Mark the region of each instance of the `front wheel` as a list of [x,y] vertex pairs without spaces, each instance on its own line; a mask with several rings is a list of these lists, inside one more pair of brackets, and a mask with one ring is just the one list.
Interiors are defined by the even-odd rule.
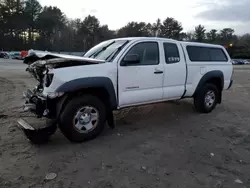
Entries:
[[81,142],[93,139],[99,135],[103,131],[106,120],[106,110],[104,105],[102,101],[97,97],[90,95],[84,95],[71,100],[67,104],[61,115],[59,127],[62,132],[70,141],[77,142]]
[[201,113],[208,113],[212,111],[216,106],[218,102],[219,95],[219,91],[217,87],[213,84],[205,84],[204,87],[197,92],[194,98],[194,105],[196,110]]

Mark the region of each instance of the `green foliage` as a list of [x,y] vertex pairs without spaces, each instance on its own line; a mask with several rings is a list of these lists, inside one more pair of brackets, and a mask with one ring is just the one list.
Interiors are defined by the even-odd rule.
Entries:
[[117,31],[117,36],[120,37],[136,37],[151,36],[151,32],[152,28],[151,24],[148,24],[144,22],[138,22],[140,23],[134,22],[129,22],[128,24]]
[[212,30],[209,31],[211,32],[206,33],[207,40],[212,43],[216,43],[217,37],[218,39],[218,34],[216,29],[212,29]]
[[245,35],[238,37],[238,39],[236,43],[235,42],[235,47],[234,45],[232,49],[233,55],[231,55],[235,58],[239,58],[250,59],[250,34],[245,34]]
[[67,18],[59,8],[50,6],[42,7],[38,0],[0,0],[0,49],[7,50],[13,50],[34,49],[60,51],[85,51],[101,41],[118,37],[141,37],[146,36],[172,38],[172,39],[181,40],[202,42],[218,44],[228,46],[230,43],[234,45],[229,50],[233,57],[250,57],[250,35],[236,36],[233,28],[225,28],[219,31],[215,29],[206,32],[205,26],[200,25],[196,26],[193,31],[183,32],[183,28],[181,23],[171,17],[167,17],[163,20],[157,19],[154,23],[138,22],[131,21],[123,27],[115,31],[110,30],[107,25],[101,25],[98,19],[94,16],[89,15],[84,20],[78,19],[72,20]]
[[181,33],[183,29],[182,25],[178,21],[173,18],[172,18],[169,17],[165,19],[162,24],[160,28],[161,28],[160,31],[160,36],[168,38],[177,39],[175,40],[180,40],[182,35]]
[[205,39],[205,34],[206,30],[204,26],[200,25],[199,25],[196,27],[195,28],[194,36],[196,41],[199,42],[203,42]]

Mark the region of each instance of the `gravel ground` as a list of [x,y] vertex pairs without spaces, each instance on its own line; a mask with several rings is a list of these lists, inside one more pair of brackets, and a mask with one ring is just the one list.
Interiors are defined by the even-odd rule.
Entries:
[[[185,100],[141,107],[124,110],[116,114],[116,129],[112,130],[107,127],[102,135],[92,141],[80,144],[72,144],[58,131],[52,138],[51,142],[42,146],[31,145],[16,125],[16,118],[26,116],[21,111],[21,106],[23,102],[21,98],[22,91],[34,84],[34,80],[23,71],[25,67],[20,61],[0,60],[0,67],[0,187],[7,188],[89,188],[157,188],[178,188],[246,188],[250,187],[250,119],[249,114],[250,99],[250,67],[245,66],[240,68],[236,67],[234,74],[234,85],[230,90],[223,93],[223,102],[211,114],[198,114],[193,109],[192,100]],[[46,180],[45,176],[49,173],[56,173],[57,177],[52,180]]]

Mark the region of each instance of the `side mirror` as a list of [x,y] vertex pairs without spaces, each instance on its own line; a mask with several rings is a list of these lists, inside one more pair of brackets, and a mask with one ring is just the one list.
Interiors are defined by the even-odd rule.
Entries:
[[139,64],[140,62],[140,58],[138,54],[129,54],[131,55],[126,55],[123,60],[123,65],[135,64]]

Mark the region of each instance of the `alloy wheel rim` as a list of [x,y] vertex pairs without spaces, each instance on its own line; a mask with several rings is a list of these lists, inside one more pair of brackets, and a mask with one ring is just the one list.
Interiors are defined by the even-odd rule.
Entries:
[[211,90],[207,92],[205,96],[205,102],[204,100],[205,105],[207,108],[211,108],[214,104],[215,100],[215,95],[214,91]]
[[97,125],[99,120],[99,113],[97,109],[91,106],[83,106],[85,107],[81,107],[76,113],[74,117],[73,123],[74,127],[78,132],[83,133],[87,133],[91,131],[96,128]]

